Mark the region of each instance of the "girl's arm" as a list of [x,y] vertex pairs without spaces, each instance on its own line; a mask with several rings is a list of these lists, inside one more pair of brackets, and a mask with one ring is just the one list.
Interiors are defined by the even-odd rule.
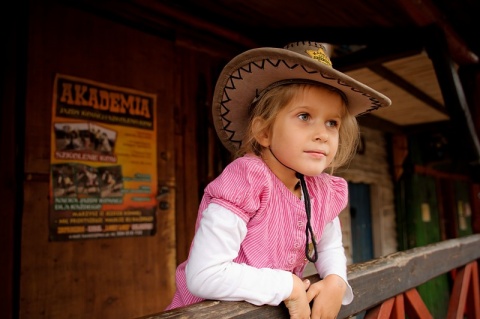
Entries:
[[232,262],[238,255],[241,243],[247,234],[247,230],[245,222],[232,212],[216,204],[210,204],[204,212],[195,235],[186,268],[186,278],[188,288],[192,294],[205,299],[236,301],[244,300],[256,305],[277,305],[290,296],[293,288],[293,278],[290,272],[265,268],[257,268]]
[[345,282],[347,286],[345,293],[342,300],[343,305],[349,304],[353,299],[353,291],[347,280],[347,274],[346,259],[342,239],[341,225],[338,216],[333,221],[327,224],[320,240],[317,245],[318,253],[319,253],[318,260],[315,264],[318,273],[321,278],[325,278],[329,275],[336,275],[342,278]]
[[307,297],[309,301],[314,300],[312,310],[312,318],[336,318],[340,309],[342,304],[347,304],[351,302],[353,298],[352,290],[347,281],[346,274],[346,260],[342,243],[340,225],[338,217],[326,226],[323,234],[317,246],[319,254],[318,260],[315,264],[320,277],[323,279],[311,285],[307,292]]

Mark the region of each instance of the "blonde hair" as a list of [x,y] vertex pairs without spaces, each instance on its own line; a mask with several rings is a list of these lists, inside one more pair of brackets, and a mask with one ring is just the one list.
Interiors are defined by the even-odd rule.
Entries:
[[[263,93],[263,96],[251,105],[249,115],[249,123],[241,146],[235,154],[235,157],[240,157],[248,153],[254,153],[259,157],[266,148],[259,144],[256,139],[256,133],[265,130],[271,131],[277,115],[300,91],[312,86],[320,87],[338,94],[342,97],[344,107],[339,132],[339,144],[337,152],[334,159],[329,167],[332,174],[335,169],[348,163],[355,155],[359,139],[359,130],[356,118],[349,113],[347,109],[347,102],[343,93],[337,89],[328,85],[317,83],[313,84],[295,83],[274,87],[268,91]],[[263,126],[259,128],[255,133],[252,126],[253,120],[258,117],[263,119]]]

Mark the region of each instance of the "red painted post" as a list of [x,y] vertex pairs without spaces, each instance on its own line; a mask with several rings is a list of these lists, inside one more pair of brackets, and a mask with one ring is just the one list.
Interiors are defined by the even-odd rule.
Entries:
[[409,318],[430,319],[434,319],[433,318],[428,309],[421,298],[421,296],[415,288],[404,293],[405,299],[406,312]]
[[471,263],[472,267],[471,282],[470,280],[469,291],[467,297],[467,308],[466,310],[467,318],[471,318],[480,319],[480,291],[479,284],[480,286],[478,268],[478,264],[476,261]]
[[367,311],[367,312],[364,318],[367,319],[389,319],[395,302],[395,298],[392,298],[385,301],[381,304]]

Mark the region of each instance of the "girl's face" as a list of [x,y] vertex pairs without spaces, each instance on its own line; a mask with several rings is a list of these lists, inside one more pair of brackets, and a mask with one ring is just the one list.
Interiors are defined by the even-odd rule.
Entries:
[[298,92],[290,102],[277,115],[271,130],[260,135],[258,142],[265,147],[262,157],[273,172],[285,183],[295,176],[295,171],[307,176],[313,176],[321,174],[332,162],[337,152],[339,140],[339,130],[341,123],[342,115],[345,111],[345,105],[340,95],[322,87],[314,86],[308,86]]

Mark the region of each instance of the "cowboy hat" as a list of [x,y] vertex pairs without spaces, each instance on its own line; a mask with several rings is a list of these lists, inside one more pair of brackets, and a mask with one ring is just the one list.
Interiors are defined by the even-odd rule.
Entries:
[[303,41],[289,44],[283,48],[272,48],[268,47],[252,49],[240,54],[231,60],[223,69],[217,81],[214,93],[212,109],[215,128],[220,139],[224,145],[230,152],[235,153],[241,145],[249,119],[249,107],[255,99],[262,95],[264,91],[277,83],[283,83],[287,80],[303,80],[319,82],[333,87],[341,91],[345,95],[349,112],[355,117],[392,104],[390,99],[382,94],[362,83],[334,69],[327,54],[325,45],[317,42]]

